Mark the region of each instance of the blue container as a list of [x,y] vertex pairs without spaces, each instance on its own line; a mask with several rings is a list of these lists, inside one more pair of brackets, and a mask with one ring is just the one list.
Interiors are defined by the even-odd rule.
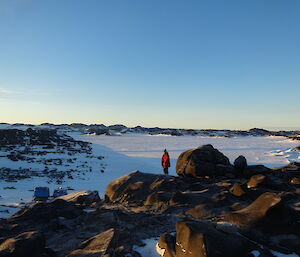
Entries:
[[36,187],[34,193],[34,197],[37,198],[46,198],[46,199],[50,196],[50,192],[48,187]]

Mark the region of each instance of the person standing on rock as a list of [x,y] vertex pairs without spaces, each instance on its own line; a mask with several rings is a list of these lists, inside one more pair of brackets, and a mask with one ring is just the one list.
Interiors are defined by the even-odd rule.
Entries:
[[165,149],[161,159],[161,164],[163,168],[164,174],[167,175],[168,175],[168,169],[170,166],[170,158],[168,153],[166,149]]

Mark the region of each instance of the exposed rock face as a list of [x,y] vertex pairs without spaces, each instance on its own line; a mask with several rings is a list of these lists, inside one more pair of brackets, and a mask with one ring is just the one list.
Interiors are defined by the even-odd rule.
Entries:
[[[79,248],[80,248],[69,253],[68,256],[72,257],[76,257],[103,256],[114,256],[118,254],[118,250],[120,253],[127,244],[128,245],[130,249],[130,243],[124,244],[122,249],[122,247],[122,245],[119,245],[119,242],[125,243],[127,241],[125,240],[124,240],[127,236],[127,240],[131,238],[127,235],[125,235],[123,231],[114,231],[116,230],[112,228],[99,234],[83,242]],[[121,236],[122,238],[123,236],[123,240],[120,240],[119,240]],[[117,248],[121,247],[121,251]]]
[[205,145],[194,149],[188,150],[182,153],[179,157],[177,161],[176,168],[176,173],[179,175],[195,177],[213,176],[224,175],[226,171],[230,165],[229,159],[223,154],[216,149],[211,145]]

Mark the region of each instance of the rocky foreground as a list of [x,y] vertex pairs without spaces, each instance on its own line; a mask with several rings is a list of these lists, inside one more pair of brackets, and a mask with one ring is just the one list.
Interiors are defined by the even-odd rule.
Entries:
[[248,166],[245,158],[241,155],[232,165],[224,155],[210,145],[183,152],[178,159],[176,169],[178,176],[171,176],[148,174],[136,171],[112,181],[107,187],[104,199],[100,199],[97,192],[79,192],[59,198],[47,203],[38,203],[23,209],[9,218],[0,220],[0,256],[46,256],[70,256],[74,257],[93,256],[140,256],[135,247],[143,245],[143,239],[159,237],[157,247],[162,256],[169,257],[187,256],[192,257],[225,257],[276,256],[280,253],[290,256],[300,256],[300,163],[291,163],[285,167],[270,169],[261,165]]

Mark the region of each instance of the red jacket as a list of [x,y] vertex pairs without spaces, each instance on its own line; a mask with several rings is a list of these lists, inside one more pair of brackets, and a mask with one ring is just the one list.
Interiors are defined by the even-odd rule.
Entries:
[[161,164],[163,168],[167,168],[170,167],[170,161],[169,154],[165,153],[164,153],[161,160]]

